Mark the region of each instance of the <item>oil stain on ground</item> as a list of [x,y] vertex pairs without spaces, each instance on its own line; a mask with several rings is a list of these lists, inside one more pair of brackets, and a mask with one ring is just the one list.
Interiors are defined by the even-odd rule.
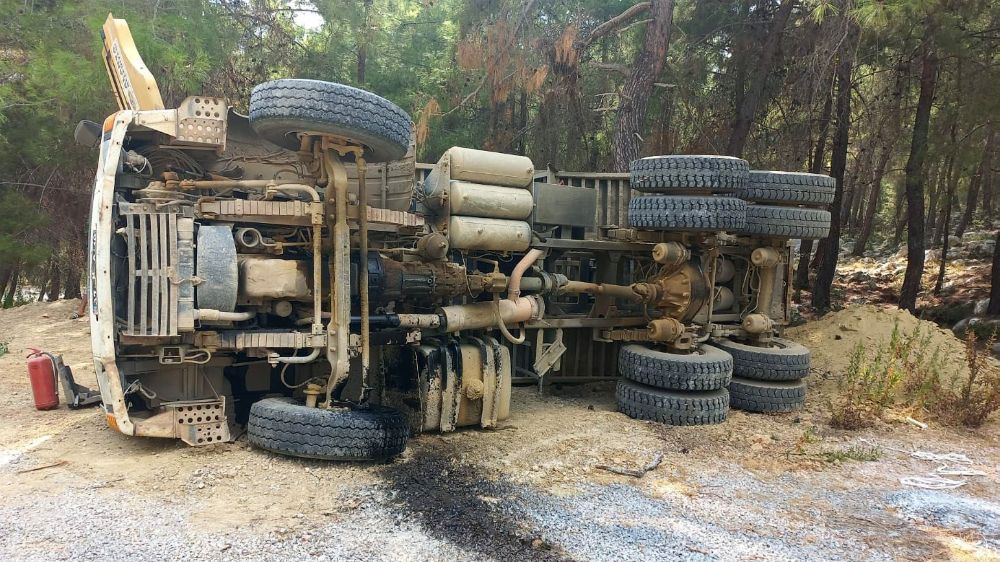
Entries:
[[514,485],[502,479],[492,480],[474,465],[452,463],[447,452],[419,449],[410,457],[387,466],[380,472],[399,507],[419,522],[429,535],[486,558],[505,560],[562,561],[573,560],[557,547],[545,543],[533,529],[521,523],[516,506],[517,491]]

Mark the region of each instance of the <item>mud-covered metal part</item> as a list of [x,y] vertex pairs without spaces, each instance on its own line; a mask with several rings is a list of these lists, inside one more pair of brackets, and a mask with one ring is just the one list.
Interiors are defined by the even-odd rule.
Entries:
[[305,261],[278,259],[250,255],[239,257],[240,296],[247,299],[287,299],[299,301],[308,301],[312,295],[309,278],[309,263]]
[[331,373],[326,388],[325,405],[331,405],[333,391],[347,378],[349,371],[350,275],[350,232],[347,222],[347,207],[348,183],[346,170],[337,153],[332,147],[323,147],[322,162],[328,180],[327,197],[327,218],[332,236],[332,245],[329,262],[330,276],[330,298],[331,308],[330,321],[327,326],[328,337],[327,358],[331,366]]
[[774,321],[765,314],[757,313],[746,315],[741,324],[742,328],[749,334],[756,335],[763,334],[774,329]]
[[669,317],[650,321],[648,328],[649,339],[654,341],[671,342],[677,340],[684,332],[684,325],[677,319]]
[[687,323],[698,313],[711,296],[708,278],[696,261],[690,261],[672,271],[665,267],[655,276],[643,283],[637,283],[633,287],[636,292],[644,296],[644,300],[662,310],[665,315]]
[[235,311],[239,282],[236,249],[231,226],[207,225],[199,225],[197,238],[196,273],[199,280],[196,290],[196,301],[198,309],[209,309],[227,312]]
[[639,294],[632,286],[622,285],[618,285],[607,283],[593,283],[578,281],[567,281],[559,287],[558,292],[561,294],[586,294],[607,296],[634,301],[639,301],[643,299],[643,295]]
[[690,251],[681,244],[674,241],[664,242],[655,244],[652,251],[652,256],[655,262],[668,268],[673,269],[679,267],[690,260]]
[[444,259],[447,255],[450,247],[447,238],[439,233],[431,233],[423,236],[417,241],[416,248],[418,254],[426,260],[437,260]]
[[444,318],[444,328],[449,332],[494,328],[498,327],[501,321],[506,325],[518,323],[540,318],[544,309],[542,300],[533,296],[519,298],[515,300],[505,299],[465,304],[451,305],[439,308],[436,312]]
[[226,398],[221,396],[217,398],[164,402],[157,408],[158,412],[150,417],[142,419],[137,428],[137,436],[177,438],[189,445],[200,446],[231,441],[229,421],[226,415]]
[[178,244],[178,260],[175,280],[178,294],[177,317],[177,327],[179,332],[189,332],[194,330],[194,271],[195,267],[193,243],[194,233],[194,221],[190,218],[178,218],[177,222]]
[[411,432],[434,431],[452,431],[460,427],[478,426],[485,428],[496,427],[499,422],[508,418],[510,414],[512,363],[509,349],[492,337],[469,337],[459,341],[448,339],[438,343],[428,343],[403,349],[394,370],[410,372],[403,383],[418,391],[417,401],[408,399],[411,393],[402,388],[390,387],[387,392],[390,404],[410,412]]
[[776,277],[776,269],[780,262],[780,253],[773,247],[760,247],[753,250],[750,260],[759,273],[760,283],[756,303],[756,311],[766,316],[770,316]]
[[470,294],[470,288],[465,267],[454,262],[440,261],[427,262],[399,261],[384,257],[380,259],[383,270],[384,279],[380,293],[375,297],[384,302],[405,298],[419,300],[424,299],[454,297]]

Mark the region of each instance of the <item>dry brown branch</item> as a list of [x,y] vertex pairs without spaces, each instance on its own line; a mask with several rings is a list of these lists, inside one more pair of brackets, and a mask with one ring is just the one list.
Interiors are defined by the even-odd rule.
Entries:
[[17,474],[23,474],[60,466],[67,464],[68,461],[64,460],[59,461],[54,463],[34,467],[17,471]]
[[622,467],[607,465],[596,465],[596,468],[617,474],[639,478],[643,477],[646,473],[655,469],[661,464],[663,457],[663,453],[656,453],[652,460],[640,469],[631,469]]

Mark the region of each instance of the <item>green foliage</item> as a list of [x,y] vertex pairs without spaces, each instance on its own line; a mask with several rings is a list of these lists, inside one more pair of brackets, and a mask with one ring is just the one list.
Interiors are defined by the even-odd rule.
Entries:
[[875,447],[865,447],[853,445],[845,449],[839,450],[824,451],[819,454],[826,462],[835,463],[839,463],[849,461],[865,462],[878,461],[883,455],[882,449]]
[[922,331],[920,327],[907,334],[901,333],[897,324],[889,340],[869,351],[860,343],[855,350],[840,385],[838,395],[830,404],[832,426],[845,429],[855,429],[868,426],[885,415],[890,408],[916,411],[945,423],[977,427],[981,425],[1000,409],[1000,368],[989,353],[997,337],[993,334],[981,341],[972,330],[967,331],[964,351],[967,370],[945,368],[942,350],[930,344],[930,334]]
[[38,230],[46,224],[48,219],[37,207],[34,203],[22,195],[10,189],[0,189],[0,221],[0,264],[20,262],[28,264],[35,264],[43,262],[47,257],[48,251],[45,247],[32,242]]
[[[268,79],[291,76],[342,82],[377,92],[410,112],[421,126],[418,159],[433,162],[447,147],[461,145],[527,154],[540,169],[599,171],[607,169],[621,89],[643,44],[648,12],[641,12],[590,42],[587,36],[637,3],[633,0],[569,0],[562,2],[455,0],[264,0],[252,2],[204,0],[71,0],[0,3],[0,108],[0,187],[21,192],[52,218],[49,230],[35,228],[32,242],[82,268],[87,208],[87,179],[93,176],[94,152],[74,145],[71,132],[79,119],[101,120],[116,109],[101,58],[100,29],[109,12],[128,21],[137,46],[170,107],[195,94],[222,95],[243,112],[253,86]],[[766,83],[743,156],[759,169],[806,170],[820,134],[822,109],[831,89],[833,63],[842,52],[856,52],[847,185],[861,193],[878,184],[875,244],[891,241],[896,221],[896,194],[906,153],[919,69],[915,59],[923,29],[931,28],[934,49],[942,63],[931,123],[929,169],[942,169],[950,157],[959,180],[955,201],[962,201],[988,132],[987,120],[1000,112],[1000,52],[996,48],[997,0],[944,4],[937,0],[804,0],[783,30],[775,64],[762,72],[757,66],[779,2],[706,2],[676,0],[666,67],[648,100],[647,121],[639,125],[643,154],[718,153],[724,149],[735,111],[755,79]],[[856,45],[847,41],[849,25],[862,29]],[[885,153],[884,174],[876,173],[875,161]],[[848,236],[858,233],[854,222],[845,229]],[[898,76],[902,91],[893,95]]]
[[5,339],[0,339],[0,357],[2,357],[9,352],[9,340]]
[[930,346],[930,334],[922,331],[920,327],[908,334],[902,334],[897,323],[893,329],[889,341],[878,345],[869,352],[863,344],[859,343],[852,354],[848,367],[839,383],[837,398],[830,402],[831,426],[846,429],[855,429],[871,425],[874,421],[883,417],[887,409],[896,405],[900,388],[904,387],[903,403],[924,407],[932,404],[936,397],[934,393],[941,376],[943,361],[939,349]]
[[974,332],[970,330],[966,336],[965,356],[969,372],[967,377],[960,377],[953,371],[943,389],[933,389],[940,394],[937,411],[940,416],[949,421],[971,427],[979,427],[1000,409],[1000,368],[991,357],[991,350],[998,337],[995,332],[983,340],[979,340]]

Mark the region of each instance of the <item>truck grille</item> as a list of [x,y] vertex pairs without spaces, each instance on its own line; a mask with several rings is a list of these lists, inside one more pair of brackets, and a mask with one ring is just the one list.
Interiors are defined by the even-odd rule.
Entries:
[[177,317],[178,287],[173,281],[178,259],[177,230],[178,214],[157,212],[151,206],[144,204],[120,204],[120,211],[126,220],[128,288],[128,295],[125,334],[131,336],[147,337],[177,336]]

